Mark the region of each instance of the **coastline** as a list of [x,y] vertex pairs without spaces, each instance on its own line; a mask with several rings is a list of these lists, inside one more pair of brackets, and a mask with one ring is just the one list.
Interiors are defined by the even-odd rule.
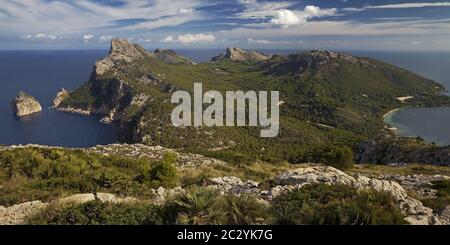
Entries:
[[383,117],[382,116],[384,122],[389,125],[391,124],[391,120],[392,118],[395,114],[396,113],[404,109],[410,108],[412,106],[403,106],[405,107],[401,107],[399,108],[393,109],[384,114]]

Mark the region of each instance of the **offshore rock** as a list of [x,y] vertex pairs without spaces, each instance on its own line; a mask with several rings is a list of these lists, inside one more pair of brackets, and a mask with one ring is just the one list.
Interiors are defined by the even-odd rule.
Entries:
[[16,115],[20,117],[36,113],[42,111],[42,108],[39,102],[31,96],[23,92],[19,92],[18,96],[12,101],[12,106],[14,111]]

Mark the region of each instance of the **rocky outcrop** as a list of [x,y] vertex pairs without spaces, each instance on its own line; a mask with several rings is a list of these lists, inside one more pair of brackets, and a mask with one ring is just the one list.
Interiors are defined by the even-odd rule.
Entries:
[[231,193],[239,195],[242,194],[249,194],[260,195],[261,190],[259,188],[259,183],[251,180],[245,181],[245,182],[238,178],[233,176],[226,176],[224,177],[219,177],[210,179],[210,183],[209,183],[213,188],[217,189],[223,193]]
[[86,149],[87,152],[101,154],[107,156],[114,155],[131,158],[135,159],[146,158],[154,160],[162,160],[165,154],[172,153],[177,156],[176,163],[177,168],[186,168],[203,166],[210,165],[226,165],[227,163],[223,161],[212,158],[205,157],[201,155],[189,153],[184,153],[169,149],[159,146],[149,146],[141,144],[110,144],[112,145],[98,146]]
[[214,165],[226,166],[228,163],[224,161],[213,158],[206,157],[198,154],[188,153],[183,152],[158,146],[150,146],[142,144],[120,144],[100,145],[89,148],[68,148],[48,146],[33,144],[26,145],[15,145],[0,147],[0,151],[9,150],[28,148],[62,149],[73,150],[81,150],[87,153],[92,153],[107,156],[117,156],[134,159],[140,159],[144,158],[156,161],[163,159],[165,155],[169,153],[176,155],[176,161],[175,163],[176,167],[180,169],[191,168]]
[[0,206],[0,225],[13,225],[24,224],[27,218],[33,215],[37,212],[45,208],[50,204],[46,203],[42,203],[41,201],[33,201],[31,202],[27,202],[7,207]]
[[36,113],[42,111],[42,108],[39,102],[31,96],[23,92],[19,92],[18,96],[12,101],[12,106],[14,111],[16,115],[20,117],[25,116]]
[[168,49],[157,49],[154,51],[155,57],[162,61],[169,64],[184,64],[195,65],[195,62],[194,62],[190,59],[189,58],[178,55],[175,51]]
[[127,63],[131,63],[138,60],[142,59],[148,56],[154,56],[154,53],[149,52],[139,45],[135,44],[131,44],[125,39],[112,39],[110,50],[108,56],[103,59],[96,62],[94,70],[94,75],[99,76],[104,74],[109,71],[113,71],[116,65],[120,65],[121,62]]
[[359,189],[369,189],[369,188],[389,193],[394,197],[403,213],[407,216],[406,219],[410,224],[443,224],[433,213],[433,210],[425,206],[418,200],[409,196],[403,187],[396,182],[371,178],[363,175],[359,175],[353,177],[339,170],[326,166],[315,166],[317,167],[302,168],[288,171],[275,178],[282,184],[287,185],[291,188],[300,188],[305,185],[310,183],[341,184],[347,185]]
[[69,96],[69,92],[63,88],[62,89],[62,90],[57,93],[55,98],[52,103],[52,107],[54,108],[58,108],[58,107],[64,99],[68,97]]
[[237,62],[255,62],[264,61],[270,59],[271,56],[258,52],[254,51],[248,51],[241,49],[234,47],[236,48],[227,48],[225,54],[221,54],[212,58],[211,60],[212,62],[216,62],[224,60],[229,60]]
[[287,171],[275,177],[273,182],[279,185],[272,187],[267,190],[261,189],[259,183],[252,181],[243,182],[239,178],[231,176],[210,179],[211,184],[211,188],[217,189],[223,193],[230,193],[238,195],[245,193],[254,195],[262,199],[269,201],[276,197],[284,192],[290,191],[301,188],[306,185],[314,183],[321,183],[329,185],[338,185],[336,184],[346,185],[360,190],[369,189],[390,193],[398,203],[399,207],[406,217],[405,220],[412,224],[420,225],[441,224],[449,224],[448,220],[440,217],[446,217],[448,210],[443,210],[441,214],[435,215],[432,209],[426,207],[418,200],[408,195],[408,192],[398,183],[394,181],[384,180],[376,178],[372,178],[359,174],[352,176],[332,167],[326,166],[319,165],[315,166],[300,168]]

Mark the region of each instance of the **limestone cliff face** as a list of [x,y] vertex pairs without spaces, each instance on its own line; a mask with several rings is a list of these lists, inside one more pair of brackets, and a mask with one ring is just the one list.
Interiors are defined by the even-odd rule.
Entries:
[[12,101],[12,105],[13,109],[17,116],[21,117],[24,116],[36,113],[42,111],[42,107],[41,107],[40,103],[31,96],[23,92],[20,92],[16,98]]
[[[64,90],[58,93],[54,101],[54,107],[59,110],[87,115],[95,114],[103,117],[101,121],[106,123],[110,123],[119,119],[123,113],[123,109],[130,104],[133,97],[132,92],[133,86],[125,80],[127,76],[128,68],[146,57],[154,57],[153,53],[146,51],[142,46],[130,44],[127,40],[121,39],[114,39],[111,43],[111,47],[108,55],[103,59],[97,61],[88,82],[78,89],[70,93]],[[81,103],[79,98],[82,98]]]
[[211,59],[212,62],[215,62],[223,60],[229,60],[239,62],[255,62],[264,61],[270,59],[271,56],[258,52],[254,51],[247,51],[242,49],[236,48],[227,48],[225,54],[221,54]]
[[52,106],[53,108],[57,108],[63,100],[69,96],[69,92],[63,88],[60,92],[58,92],[54,100],[53,101]]

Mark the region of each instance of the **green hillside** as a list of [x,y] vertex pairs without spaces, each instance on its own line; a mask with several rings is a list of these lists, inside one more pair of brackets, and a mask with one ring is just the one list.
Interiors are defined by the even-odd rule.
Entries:
[[[115,40],[109,56],[102,61],[98,62],[89,81],[73,92],[61,103],[60,108],[68,107],[85,109],[102,116],[113,115],[112,119],[120,124],[120,139],[124,142],[136,142],[182,149],[237,162],[253,159],[262,159],[267,161],[288,160],[293,162],[320,161],[332,148],[345,146],[353,148],[359,143],[382,133],[384,126],[382,115],[392,109],[408,105],[435,105],[450,104],[448,97],[438,95],[444,90],[443,86],[406,70],[375,60],[318,50],[283,56],[274,56],[267,60],[258,62],[244,61],[237,62],[229,59],[195,65],[175,62],[167,63],[159,59],[155,54],[121,40]],[[280,91],[280,98],[284,103],[280,108],[280,135],[275,138],[259,138],[260,129],[255,127],[195,127],[177,128],[171,125],[170,114],[175,105],[170,103],[171,93],[177,90],[193,91],[193,83],[203,82],[203,91],[214,90],[222,91],[251,90]],[[414,98],[403,103],[395,97],[413,96]],[[119,44],[124,46],[118,50],[113,48]]]

